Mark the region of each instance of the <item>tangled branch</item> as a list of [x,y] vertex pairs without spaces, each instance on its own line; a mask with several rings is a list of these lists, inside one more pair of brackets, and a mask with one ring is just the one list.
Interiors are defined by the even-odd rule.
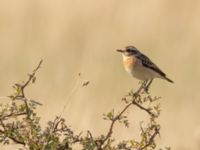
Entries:
[[[131,91],[124,97],[122,99],[125,105],[116,115],[114,109],[111,111],[103,115],[105,120],[110,121],[107,132],[98,136],[96,136],[88,130],[85,135],[83,131],[77,134],[67,125],[65,119],[60,116],[56,117],[53,121],[49,121],[45,129],[42,129],[40,122],[40,117],[38,117],[36,110],[38,105],[40,105],[40,103],[36,101],[29,99],[26,95],[25,91],[29,84],[35,83],[36,78],[36,74],[42,63],[42,59],[32,73],[28,75],[28,79],[22,83],[18,83],[13,86],[14,90],[13,94],[9,96],[11,103],[6,105],[0,104],[0,143],[7,144],[14,143],[30,149],[45,150],[43,149],[72,150],[76,146],[80,147],[84,150],[152,150],[157,147],[156,142],[156,138],[160,133],[160,126],[157,122],[157,118],[159,117],[160,113],[160,105],[155,103],[159,98],[156,97],[152,98],[150,94],[146,93],[143,85],[142,84],[136,92]],[[129,127],[129,121],[126,115],[127,110],[131,107],[134,107],[140,110],[145,112],[149,118],[149,122],[147,122],[145,127],[141,126],[140,131],[140,140],[135,140],[134,137],[130,140],[119,142],[117,142],[113,136],[114,128],[117,123],[121,123],[125,125],[125,127]],[[82,85],[85,86],[90,82],[89,81]],[[165,149],[170,150],[170,147]]]

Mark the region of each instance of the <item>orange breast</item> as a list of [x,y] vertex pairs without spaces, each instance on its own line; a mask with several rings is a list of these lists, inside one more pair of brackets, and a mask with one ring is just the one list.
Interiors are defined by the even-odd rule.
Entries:
[[123,61],[124,66],[126,70],[132,70],[135,66],[137,60],[136,59],[133,55],[132,57],[125,57]]

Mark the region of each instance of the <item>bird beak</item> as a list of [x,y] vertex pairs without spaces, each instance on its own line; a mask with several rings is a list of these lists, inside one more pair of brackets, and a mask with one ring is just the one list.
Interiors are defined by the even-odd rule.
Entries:
[[115,51],[122,53],[124,52],[124,50],[118,49]]

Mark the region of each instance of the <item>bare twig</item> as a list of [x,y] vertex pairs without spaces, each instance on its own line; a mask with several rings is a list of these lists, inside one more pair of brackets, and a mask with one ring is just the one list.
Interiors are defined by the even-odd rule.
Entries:
[[138,107],[142,110],[146,111],[147,113],[153,117],[157,117],[157,115],[151,112],[150,109],[144,107],[138,103],[134,101],[132,101],[132,105],[133,104]]
[[25,146],[27,144],[23,141],[21,141],[15,138],[16,137],[8,136],[9,140],[10,139],[15,143],[20,144]]
[[96,139],[95,141],[92,134],[89,130],[87,132],[91,140],[95,145],[97,148],[99,147],[97,141],[96,143]]
[[33,70],[32,74],[29,74],[29,77],[27,81],[22,85],[21,86],[22,93],[23,97],[25,97],[24,92],[24,88],[25,90],[26,86],[30,85],[29,84],[35,76],[36,73],[39,68],[40,68],[43,61],[44,60],[40,60],[40,61],[37,67]]
[[0,119],[4,119],[10,117],[14,116],[13,117],[19,116],[26,115],[26,112],[22,112],[20,113],[11,113],[6,115],[0,116]]
[[154,126],[154,132],[151,136],[148,141],[144,146],[139,149],[140,150],[144,150],[151,145],[154,141],[155,137],[159,134],[160,128],[158,126]]
[[107,142],[108,138],[110,138],[112,134],[114,125],[116,121],[120,119],[120,118],[123,114],[132,104],[133,103],[129,103],[129,104],[125,106],[125,107],[118,115],[113,118],[111,124],[109,128],[109,130],[104,139],[105,140],[102,140],[101,144],[102,142],[102,146],[105,142],[106,140]]

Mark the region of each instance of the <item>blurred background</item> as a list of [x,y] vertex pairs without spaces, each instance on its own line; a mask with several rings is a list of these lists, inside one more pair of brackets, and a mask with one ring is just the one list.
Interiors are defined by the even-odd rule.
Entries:
[[[66,108],[63,115],[69,125],[78,132],[89,130],[97,135],[106,132],[109,124],[102,119],[102,114],[109,111],[114,107],[117,111],[124,106],[120,100],[129,90],[138,88],[138,80],[130,77],[123,69],[121,55],[114,50],[130,45],[134,45],[152,59],[169,77],[175,81],[175,85],[162,80],[155,80],[150,88],[153,95],[162,97],[161,101],[162,113],[159,120],[162,126],[161,137],[156,139],[161,147],[170,146],[176,150],[200,150],[200,105],[199,82],[200,72],[200,18],[200,1],[196,0],[175,0],[171,1],[167,0],[97,0],[60,0],[54,1],[50,0],[34,1],[20,0],[16,1],[4,0],[0,0],[0,70],[1,74],[0,79],[0,96],[8,96],[12,91],[11,87],[14,83],[26,80],[27,76],[42,58],[44,62],[37,76],[37,83],[29,87],[27,93],[29,97],[43,103],[43,106],[38,108],[38,112],[41,117],[41,121],[44,126],[47,121],[60,114],[65,104]],[[137,123],[145,115],[140,111],[133,108],[128,111],[129,119],[131,123],[129,129],[125,129],[120,125],[115,128],[114,136],[118,139],[129,139],[134,137],[139,127]],[[87,87],[82,88],[81,84],[89,79],[90,83]],[[14,147],[6,147],[1,147],[8,150]],[[81,77],[77,76],[81,71]],[[9,100],[1,99],[4,102]]]

